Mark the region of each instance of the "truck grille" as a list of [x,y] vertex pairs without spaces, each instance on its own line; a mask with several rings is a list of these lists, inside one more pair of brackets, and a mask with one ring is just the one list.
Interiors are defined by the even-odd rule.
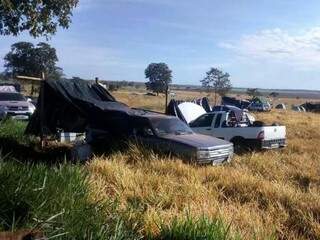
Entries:
[[262,148],[276,148],[286,146],[286,139],[275,139],[273,140],[263,140],[262,143]]
[[200,159],[198,159],[198,162],[201,163],[221,163],[227,160],[232,153],[232,150],[229,148],[223,148],[225,149],[208,150],[209,154],[208,158]]
[[30,114],[29,113],[25,113],[11,112],[7,112],[7,116],[18,116],[19,115],[30,116]]
[[25,106],[19,107],[21,106],[8,106],[8,110],[11,111],[27,111],[28,109],[29,108]]

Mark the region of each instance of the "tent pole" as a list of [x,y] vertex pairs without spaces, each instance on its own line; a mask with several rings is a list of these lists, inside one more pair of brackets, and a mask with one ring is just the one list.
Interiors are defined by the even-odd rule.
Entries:
[[41,108],[40,111],[40,133],[41,147],[43,148],[45,146],[44,125],[44,86],[45,76],[44,72],[42,72],[42,76],[41,80],[40,89],[41,94],[40,103]]

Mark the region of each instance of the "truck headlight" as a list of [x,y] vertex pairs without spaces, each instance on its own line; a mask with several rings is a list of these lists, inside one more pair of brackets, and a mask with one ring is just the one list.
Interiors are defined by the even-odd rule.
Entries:
[[28,109],[31,114],[33,114],[35,110],[35,106],[33,105],[29,105]]
[[210,155],[208,151],[198,150],[197,154],[197,158],[199,159],[203,159],[211,157],[210,156]]

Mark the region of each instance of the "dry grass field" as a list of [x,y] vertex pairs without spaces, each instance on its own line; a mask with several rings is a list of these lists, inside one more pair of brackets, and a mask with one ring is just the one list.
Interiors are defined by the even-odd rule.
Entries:
[[[255,152],[235,156],[231,164],[223,166],[195,166],[184,164],[181,160],[171,157],[161,157],[151,152],[133,146],[127,153],[118,152],[110,156],[95,158],[89,165],[92,190],[92,197],[96,200],[103,198],[118,199],[127,223],[133,228],[143,233],[151,232],[154,237],[159,232],[158,224],[169,224],[174,218],[185,218],[189,216],[196,218],[204,215],[214,219],[222,219],[226,224],[230,225],[231,233],[239,233],[243,239],[320,239],[320,115],[311,113],[298,113],[290,111],[273,111],[269,113],[256,114],[257,119],[271,123],[278,122],[287,125],[288,147],[282,150]],[[126,103],[133,107],[141,107],[160,111],[163,110],[164,97],[146,96],[142,93],[124,92],[117,92],[113,94],[118,100]],[[177,98],[196,97],[191,93],[181,93],[177,94]]]

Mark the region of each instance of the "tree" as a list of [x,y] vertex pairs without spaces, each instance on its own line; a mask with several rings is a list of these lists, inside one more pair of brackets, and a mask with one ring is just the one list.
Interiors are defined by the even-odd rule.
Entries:
[[145,70],[145,75],[149,80],[146,84],[147,91],[148,90],[150,90],[158,94],[161,93],[165,93],[168,89],[169,85],[172,81],[172,72],[167,65],[168,64],[162,63],[152,63],[148,65],[148,66]]
[[45,73],[47,79],[60,79],[63,75],[62,68],[57,67],[56,63],[58,59],[55,48],[51,47],[49,44],[41,42],[35,46],[31,43],[27,42],[19,42],[11,45],[11,50],[4,58],[5,63],[4,65],[6,74],[12,76],[19,75],[23,75],[37,77],[41,77],[42,73]]
[[47,36],[54,34],[59,26],[63,28],[68,28],[71,21],[72,11],[77,5],[79,0],[15,0],[0,0],[0,35],[12,35],[16,36],[23,31],[28,31],[32,37]]
[[203,87],[207,89],[208,92],[212,90],[213,89],[214,90],[215,98],[215,105],[216,103],[217,93],[221,96],[223,96],[230,91],[232,86],[229,77],[231,76],[227,73],[225,73],[221,70],[216,68],[211,68],[207,73],[206,71],[206,76],[203,80],[199,81],[201,82]]
[[150,90],[158,94],[161,93],[165,93],[166,97],[165,107],[167,106],[168,98],[167,100],[168,95],[169,85],[172,81],[172,72],[167,65],[168,64],[162,63],[152,63],[148,65],[148,66],[145,70],[145,75],[149,80],[146,84],[147,91],[148,90]]
[[252,96],[250,97],[260,96],[261,94],[258,89],[259,88],[248,88],[247,91],[247,95]]

